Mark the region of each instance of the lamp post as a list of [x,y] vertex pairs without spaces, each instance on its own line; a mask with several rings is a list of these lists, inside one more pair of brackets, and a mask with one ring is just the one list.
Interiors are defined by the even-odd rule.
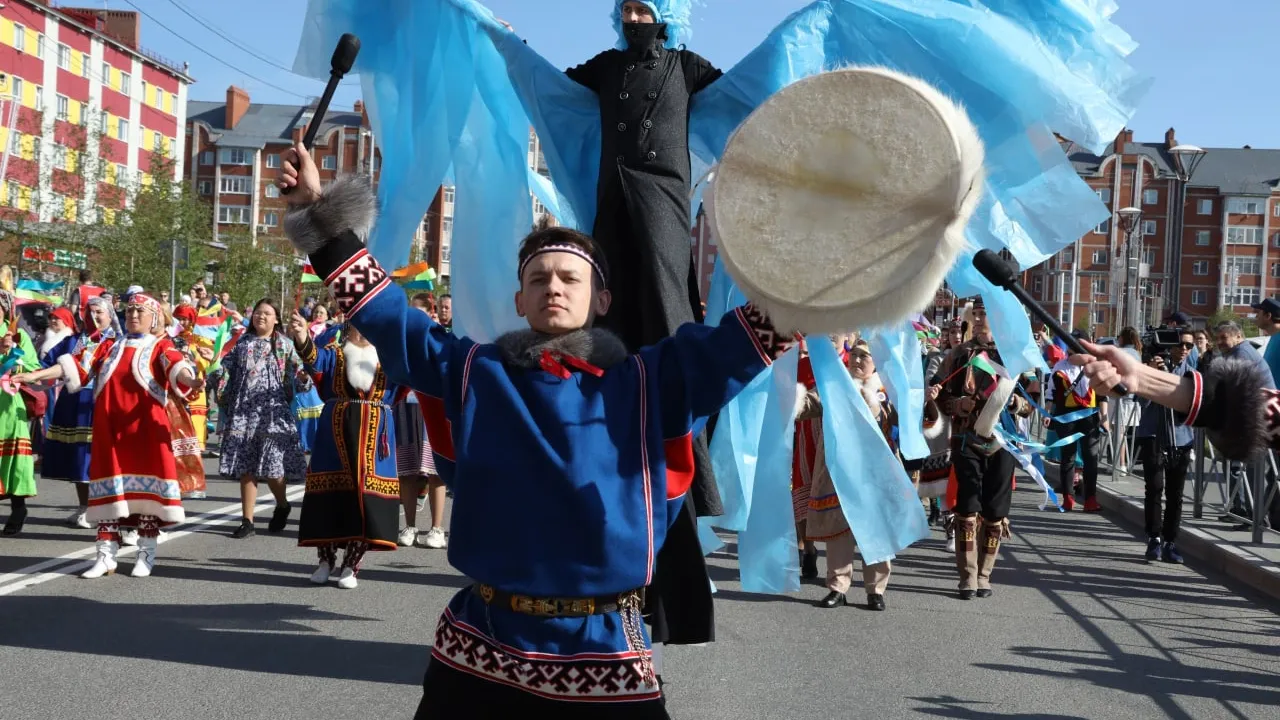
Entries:
[[1171,301],[1172,311],[1179,310],[1182,247],[1185,240],[1186,205],[1190,180],[1198,166],[1207,154],[1202,148],[1192,145],[1180,144],[1168,150],[1174,161],[1174,170],[1180,185],[1180,200],[1178,204],[1177,229],[1174,239],[1172,258],[1172,289],[1167,294]]
[[1120,320],[1116,334],[1125,325],[1137,326],[1136,320],[1131,319],[1137,304],[1132,292],[1138,284],[1136,279],[1139,269],[1140,251],[1135,253],[1137,243],[1134,238],[1136,231],[1141,227],[1142,209],[1130,206],[1118,210],[1117,214],[1125,239],[1124,248],[1125,268],[1124,291],[1121,299]]

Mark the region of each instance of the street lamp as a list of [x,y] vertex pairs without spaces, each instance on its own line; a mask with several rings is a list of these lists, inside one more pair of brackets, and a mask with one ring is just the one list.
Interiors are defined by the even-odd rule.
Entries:
[[1184,241],[1187,199],[1190,179],[1208,152],[1195,145],[1180,144],[1168,150],[1173,159],[1174,171],[1181,185],[1177,217],[1177,231],[1174,236],[1172,265],[1173,271],[1170,296],[1173,310],[1177,312],[1180,295],[1181,263],[1182,247]]
[[1136,245],[1134,238],[1137,229],[1141,227],[1142,211],[1139,207],[1128,206],[1117,211],[1120,225],[1125,237],[1124,255],[1125,265],[1124,293],[1121,299],[1121,309],[1120,313],[1121,327],[1125,324],[1130,324],[1136,326],[1136,322],[1129,322],[1129,317],[1137,303],[1131,295],[1132,290],[1137,284],[1136,280],[1131,281],[1131,269],[1136,275],[1138,268],[1133,251]]

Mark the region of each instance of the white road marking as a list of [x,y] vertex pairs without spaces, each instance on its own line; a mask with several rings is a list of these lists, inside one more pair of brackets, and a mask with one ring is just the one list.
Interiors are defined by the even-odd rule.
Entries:
[[[0,597],[33,587],[55,579],[82,572],[92,566],[96,553],[96,548],[92,546],[38,563],[0,576]],[[237,502],[188,519],[176,527],[189,529],[166,531],[158,541],[162,544],[192,534],[198,527],[212,527],[240,522],[241,504]],[[289,489],[286,496],[290,502],[298,500],[306,490],[303,486]],[[129,557],[136,553],[136,547],[120,547],[117,558]],[[255,506],[255,514],[274,507],[274,502]]]

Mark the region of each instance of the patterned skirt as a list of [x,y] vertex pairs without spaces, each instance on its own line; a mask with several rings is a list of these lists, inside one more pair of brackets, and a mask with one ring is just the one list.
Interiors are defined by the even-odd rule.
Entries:
[[206,498],[207,482],[202,459],[203,445],[196,431],[191,415],[182,402],[171,393],[166,408],[172,438],[171,447],[175,458],[179,488],[184,498]]
[[395,428],[398,476],[402,478],[418,476],[433,477],[437,475],[431,446],[427,437],[424,419],[419,404],[401,401],[393,405],[393,420]]

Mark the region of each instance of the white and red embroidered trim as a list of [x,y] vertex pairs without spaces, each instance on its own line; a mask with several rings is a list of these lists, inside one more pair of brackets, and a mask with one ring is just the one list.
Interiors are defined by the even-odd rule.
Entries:
[[638,371],[640,394],[639,400],[640,430],[640,442],[647,530],[646,587],[652,583],[656,560],[654,530],[653,505],[650,468],[647,444],[647,394],[646,369],[643,361],[639,355],[633,355]]
[[1203,381],[1202,376],[1199,372],[1193,371],[1189,373],[1193,381],[1193,396],[1191,406],[1183,424],[1187,426],[1193,426],[1201,409],[1203,397]]
[[391,284],[391,280],[367,249],[361,249],[326,278],[325,283],[330,289],[340,310],[349,318],[358,313],[370,300]]

